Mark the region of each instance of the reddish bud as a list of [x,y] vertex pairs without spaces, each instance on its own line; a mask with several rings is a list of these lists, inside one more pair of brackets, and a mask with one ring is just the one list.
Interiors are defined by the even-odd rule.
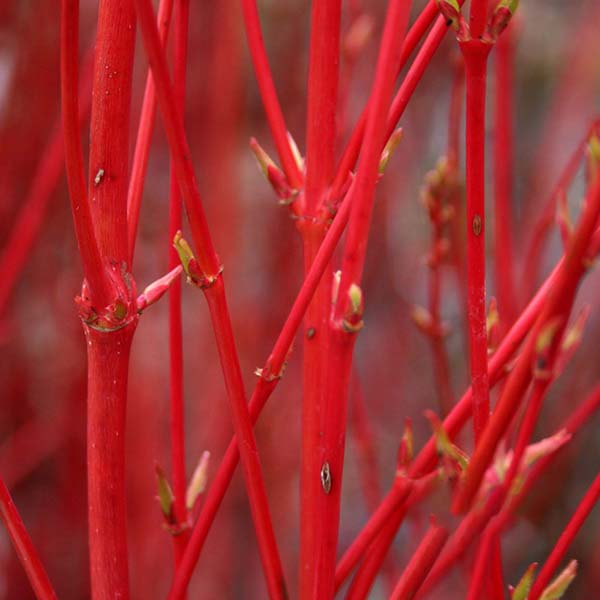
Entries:
[[183,270],[183,266],[179,265],[164,276],[155,281],[145,288],[142,294],[138,296],[136,303],[138,312],[142,312],[146,308],[160,299],[167,291],[175,280],[179,277]]

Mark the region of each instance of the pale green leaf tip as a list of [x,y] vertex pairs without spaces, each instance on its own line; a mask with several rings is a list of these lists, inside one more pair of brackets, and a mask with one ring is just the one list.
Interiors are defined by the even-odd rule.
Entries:
[[210,457],[210,452],[204,451],[192,476],[186,492],[186,508],[191,511],[195,504],[197,499],[205,490],[208,477],[208,465]]
[[502,1],[498,4],[497,9],[500,8],[505,8],[509,10],[511,14],[515,13],[517,9],[519,4],[519,0],[500,0]]
[[174,496],[170,486],[162,469],[157,464],[156,470],[158,493],[158,498],[161,509],[165,517],[170,517],[174,500]]
[[362,292],[360,287],[356,284],[352,283],[348,290],[348,295],[350,302],[352,314],[359,314],[361,310],[362,302]]
[[511,600],[527,600],[533,581],[535,571],[537,567],[537,563],[532,563],[528,568],[519,581],[517,585],[512,592]]
[[578,564],[576,560],[572,560],[567,566],[545,589],[540,598],[540,600],[559,600],[565,593],[577,574],[577,566]]

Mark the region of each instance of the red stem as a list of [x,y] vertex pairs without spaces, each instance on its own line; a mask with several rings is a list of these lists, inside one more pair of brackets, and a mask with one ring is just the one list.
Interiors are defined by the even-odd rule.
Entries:
[[495,269],[495,286],[499,307],[499,311],[503,332],[513,322],[517,315],[513,268],[514,264],[512,202],[512,181],[514,169],[513,160],[513,70],[515,46],[514,35],[514,27],[510,26],[500,37],[497,43],[496,60],[495,65],[496,69],[494,161],[494,247]]
[[89,326],[85,327],[88,360],[87,441],[89,538],[92,598],[99,600],[118,597],[127,600],[129,594],[125,481],[125,428],[128,368],[131,343],[137,319],[120,329],[108,332],[97,330]]
[[479,40],[484,32],[487,20],[487,0],[471,0],[469,24],[471,34],[474,39]]
[[[319,506],[320,520],[317,535],[318,544],[316,557],[317,585],[313,591],[320,598],[330,597],[334,588],[334,573],[337,545],[345,437],[347,397],[355,335],[348,330],[346,323],[360,321],[362,313],[362,299],[352,308],[349,294],[351,286],[356,286],[360,283],[364,262],[381,150],[383,146],[387,112],[392,95],[394,80],[389,74],[396,72],[401,56],[403,37],[407,26],[411,4],[410,0],[399,0],[389,3],[369,106],[363,149],[355,182],[350,193],[354,197],[342,263],[342,274],[333,317],[329,326],[328,361],[326,367],[325,402],[321,454],[319,458],[321,481],[323,484],[323,470],[327,469],[328,486],[323,485],[319,493]],[[320,474],[315,472],[311,476],[316,479]]]
[[451,536],[441,555],[428,576],[421,591],[422,596],[426,596],[439,582],[465,553],[493,516],[497,513],[501,506],[501,496],[497,491],[491,494],[484,506],[475,507],[465,515]]
[[[509,502],[504,505],[499,513],[490,520],[489,516],[494,513],[494,505],[498,505],[502,498],[503,494],[497,491],[488,501],[488,506],[483,513],[480,511],[473,513],[473,517],[467,516],[460,525],[447,549],[455,548],[452,552],[448,552],[443,559],[435,568],[427,582],[427,590],[431,589],[460,557],[474,538],[483,528],[488,523],[483,539],[477,554],[477,563],[474,570],[484,570],[488,563],[487,555],[493,548],[489,542],[494,535],[498,536],[506,527],[543,472],[551,465],[560,452],[559,449],[538,461],[532,469],[516,496],[512,496]],[[597,386],[592,392],[559,429],[563,429],[574,435],[589,419],[600,406],[600,386]],[[461,545],[454,542],[454,537],[462,539]],[[472,533],[466,534],[467,528]],[[481,516],[475,520],[477,513]]]
[[[309,272],[328,227],[319,217],[328,186],[333,174],[336,133],[336,111],[339,73],[339,49],[341,0],[317,1],[312,3],[310,48],[309,61],[306,153],[306,180],[302,214],[297,225],[303,239],[305,276]],[[324,540],[319,534],[327,535],[319,525],[323,518],[318,498],[322,493],[320,480],[324,398],[324,371],[327,358],[327,325],[331,304],[331,268],[328,267],[305,314],[304,331],[301,483],[300,598],[307,600],[320,596],[322,573],[317,571],[318,550],[323,546]]]
[[[136,238],[140,214],[142,197],[148,162],[151,140],[154,129],[157,102],[154,82],[151,70],[148,69],[142,106],[141,110],[128,190],[127,211],[129,260],[132,265],[134,255]],[[157,17],[157,24],[161,41],[164,47],[167,40],[172,14],[174,0],[160,0]]]
[[[471,383],[473,393],[473,420],[475,440],[478,443],[489,417],[489,384],[487,372],[487,346],[485,272],[485,105],[487,60],[492,45],[476,39],[470,39],[459,43],[465,62],[466,96],[466,181],[467,208],[466,212],[467,232],[468,312]],[[474,4],[471,11],[472,22],[478,13]],[[484,6],[486,2],[478,2],[479,9]]]
[[168,70],[151,3],[147,0],[135,0],[135,5],[146,51],[156,86],[156,92],[171,153],[172,164],[176,173],[181,195],[184,201],[192,234],[198,255],[198,265],[206,277],[214,277],[219,273],[221,266],[213,245],[196,181],[188,145],[180,114],[169,77]]
[[[178,524],[183,526],[187,521],[186,493],[185,443],[184,422],[182,317],[181,312],[181,279],[177,278],[170,288],[169,301],[170,395],[171,459],[172,468],[174,500],[174,515]],[[183,119],[185,101],[189,11],[189,0],[177,0],[174,28],[174,92]],[[182,228],[182,209],[181,200],[174,170],[171,170],[169,205],[169,238],[168,261],[170,270],[181,263],[172,242],[176,233]],[[178,566],[189,539],[189,532],[185,531],[180,534],[172,536],[175,555],[175,565]]]
[[439,555],[448,537],[447,528],[437,525],[433,520],[429,528],[405,569],[392,594],[389,600],[410,600],[414,597]]
[[98,18],[90,131],[89,181],[89,202],[100,254],[120,269],[123,263],[129,264],[129,254],[127,244],[127,208],[126,203],[128,179],[131,88],[134,49],[135,45],[135,14],[131,1],[103,0],[100,4]]
[[[118,596],[127,600],[129,594],[124,475],[124,434],[129,350],[137,319],[134,302],[135,284],[130,280],[125,291],[127,274],[126,205],[129,118],[135,30],[135,19],[132,4],[108,0],[100,3],[96,44],[90,151],[90,188],[94,190],[87,199],[77,117],[77,53],[78,3],[64,0],[61,25],[63,118],[67,171],[76,231],[93,309],[102,320],[92,325],[83,322],[88,344],[88,496],[90,557],[92,598],[97,599]],[[109,318],[119,323],[113,327]]]
[[243,16],[246,34],[252,61],[263,104],[282,167],[291,187],[300,190],[303,183],[303,176],[293,156],[287,136],[288,132],[277,96],[266,53],[262,36],[258,12],[255,0],[242,0]]
[[49,579],[9,492],[3,480],[0,478],[0,516],[6,528],[12,543],[38,600],[55,600],[57,597]]
[[588,516],[594,507],[600,496],[600,474],[598,474],[583,498],[580,502],[569,522],[561,534],[549,556],[539,573],[532,587],[528,596],[529,600],[538,600],[554,574],[569,547]]
[[235,434],[241,448],[241,457],[247,492],[258,539],[260,552],[270,597],[274,600],[280,599],[285,600],[288,596],[280,558],[273,530],[259,457],[245,394],[238,357],[226,301],[223,278],[219,277],[214,284],[204,290],[210,313],[226,387],[230,401]]
[[[492,580],[489,576],[489,572],[491,568],[491,563],[489,555],[491,554],[493,542],[495,536],[488,527],[485,532],[477,549],[477,554],[474,567],[472,570],[467,598],[467,600],[477,600],[482,597],[482,590],[489,591],[489,586]],[[479,556],[486,556],[485,560],[481,560]],[[485,528],[485,523],[481,525]]]
[[400,526],[403,521],[407,511],[406,505],[402,504],[395,513],[391,515],[385,527],[370,545],[366,555],[349,587],[345,600],[364,600],[369,597],[369,592],[380,569],[384,561],[388,551]]
[[113,300],[112,288],[103,264],[97,242],[88,201],[80,136],[78,90],[79,0],[61,0],[61,30],[60,34],[61,54],[61,101],[66,170],[72,213],[76,236],[85,276],[94,304],[102,308],[108,305]]

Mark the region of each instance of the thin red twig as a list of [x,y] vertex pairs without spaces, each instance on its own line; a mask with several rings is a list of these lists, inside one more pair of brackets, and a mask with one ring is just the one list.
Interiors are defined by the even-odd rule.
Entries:
[[0,479],[0,515],[19,558],[38,600],[55,600],[57,597],[36,550],[7,488],[2,479]]

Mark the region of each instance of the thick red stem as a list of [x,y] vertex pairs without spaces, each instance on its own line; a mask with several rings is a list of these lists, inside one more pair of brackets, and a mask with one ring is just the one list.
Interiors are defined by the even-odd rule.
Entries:
[[128,369],[130,349],[137,318],[124,327],[113,331],[101,331],[85,325],[88,362],[87,421],[88,503],[90,560],[92,599],[105,600],[111,598],[129,599],[128,559],[126,521],[125,472],[125,427]]
[[348,322],[360,326],[362,315],[362,298],[356,299],[356,291],[362,277],[380,156],[385,134],[386,116],[392,96],[394,80],[390,75],[396,72],[401,56],[402,44],[411,6],[410,0],[397,0],[389,4],[369,105],[364,144],[355,183],[350,193],[354,198],[342,263],[342,273],[333,316],[330,322],[328,337],[329,346],[325,388],[326,405],[324,409],[323,435],[319,465],[322,488],[319,492],[320,530],[316,533],[321,542],[317,548],[316,565],[322,578],[315,590],[320,598],[331,597],[334,587],[334,574],[337,545],[345,437],[348,386],[350,377],[353,351],[356,335],[349,328]]
[[117,264],[119,269],[123,263],[128,265],[129,255],[127,244],[127,207],[126,203],[128,180],[131,88],[136,26],[134,9],[131,0],[102,0],[99,8],[96,45],[90,135],[90,150],[88,179],[89,187],[89,203],[100,254],[108,261]]
[[[314,0],[312,4],[308,83],[306,158],[306,179],[301,219],[298,225],[303,241],[305,275],[309,272],[328,227],[319,217],[333,173],[336,132],[336,115],[339,69],[339,49],[341,6],[340,0]],[[331,270],[329,266],[320,281],[312,301],[307,309],[304,321],[302,440],[301,480],[300,485],[301,509],[300,574],[300,598],[307,600],[320,596],[323,574],[317,570],[319,549],[323,547],[328,533],[318,500],[322,491],[320,481],[323,427],[324,389],[324,375],[327,358],[327,325],[331,304]]]
[[[487,60],[491,45],[475,38],[459,43],[465,62],[466,94],[466,187],[467,201],[466,218],[468,289],[468,313],[471,385],[473,392],[473,422],[476,444],[479,440],[489,417],[489,384],[487,370],[487,347],[485,272],[485,104]],[[476,12],[473,6],[471,16]]]

